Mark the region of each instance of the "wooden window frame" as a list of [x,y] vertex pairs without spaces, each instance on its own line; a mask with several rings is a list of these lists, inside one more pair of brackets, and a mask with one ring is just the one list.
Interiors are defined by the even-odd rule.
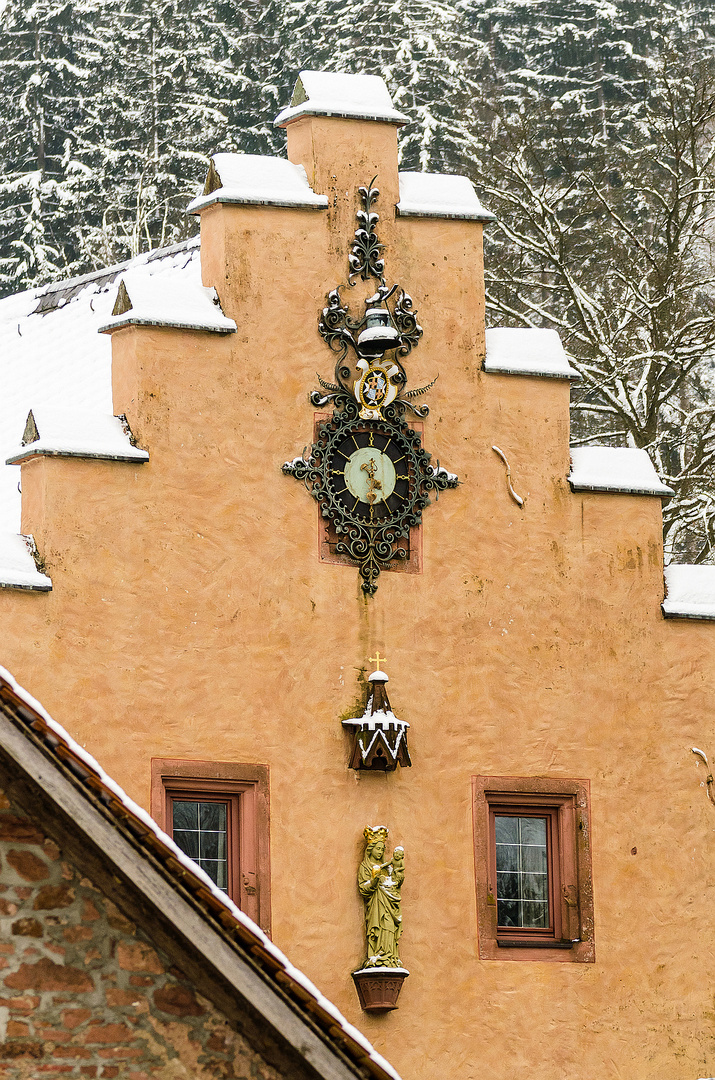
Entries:
[[151,813],[161,828],[171,836],[173,819],[172,808],[174,796],[201,801],[225,801],[230,807],[227,842],[229,859],[227,892],[233,901],[266,932],[270,934],[271,919],[269,843],[269,778],[267,766],[235,763],[156,758],[151,761]]
[[[594,962],[593,899],[590,842],[590,793],[588,781],[539,778],[476,776],[472,778],[479,954],[482,959],[517,960],[536,960],[556,962]],[[549,928],[500,927],[497,923],[495,817],[500,814],[548,818]]]
[[561,858],[564,846],[561,840],[561,833],[559,808],[551,804],[549,797],[544,801],[535,802],[533,796],[497,795],[493,797],[488,795],[489,813],[489,883],[493,886],[492,895],[497,896],[495,816],[524,817],[536,817],[547,820],[547,854],[548,900],[550,923],[548,928],[508,928],[497,925],[497,941],[520,942],[528,943],[561,940],[563,936],[563,924],[561,906],[555,899],[561,895]]

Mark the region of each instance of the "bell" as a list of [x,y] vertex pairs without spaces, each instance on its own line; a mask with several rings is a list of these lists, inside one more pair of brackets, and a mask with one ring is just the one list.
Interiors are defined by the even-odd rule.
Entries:
[[380,357],[387,351],[398,347],[400,340],[399,332],[391,324],[390,312],[385,308],[374,308],[369,310],[366,315],[366,324],[357,339],[357,349],[362,356],[373,357]]

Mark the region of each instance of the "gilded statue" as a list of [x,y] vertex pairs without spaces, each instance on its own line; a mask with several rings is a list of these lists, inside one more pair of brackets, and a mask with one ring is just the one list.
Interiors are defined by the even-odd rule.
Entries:
[[382,826],[368,827],[364,831],[366,843],[365,855],[358,871],[358,887],[365,904],[365,919],[367,946],[367,955],[362,968],[402,968],[399,952],[399,940],[402,930],[401,899],[401,889],[404,878],[404,850],[401,846],[394,849],[391,860],[385,861],[386,844],[388,837],[388,829]]

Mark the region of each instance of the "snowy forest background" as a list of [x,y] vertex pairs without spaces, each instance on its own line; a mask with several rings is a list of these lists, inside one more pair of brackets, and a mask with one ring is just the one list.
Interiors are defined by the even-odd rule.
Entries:
[[679,5],[663,0],[200,0],[0,0],[0,88],[3,122],[0,132],[0,295],[85,272],[187,237],[197,226],[183,211],[204,178],[208,155],[218,150],[283,155],[285,134],[271,125],[302,67],[382,74],[399,108],[416,120],[401,133],[401,168],[466,173],[500,221],[485,237],[489,324],[556,327],[583,380],[573,392],[572,442],[643,446],[677,494],[665,507],[666,545],[671,556],[682,561],[715,560],[715,281],[713,255],[715,190],[715,27],[707,0]]

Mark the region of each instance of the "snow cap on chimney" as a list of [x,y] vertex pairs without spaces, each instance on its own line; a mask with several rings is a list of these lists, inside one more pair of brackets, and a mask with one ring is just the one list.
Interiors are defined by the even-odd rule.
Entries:
[[357,75],[344,73],[306,70],[301,71],[295,86],[290,106],[281,111],[274,121],[275,125],[283,127],[302,116],[328,116],[351,119],[370,120],[402,125],[411,122],[408,117],[396,110],[384,80],[378,76],[361,74]]

